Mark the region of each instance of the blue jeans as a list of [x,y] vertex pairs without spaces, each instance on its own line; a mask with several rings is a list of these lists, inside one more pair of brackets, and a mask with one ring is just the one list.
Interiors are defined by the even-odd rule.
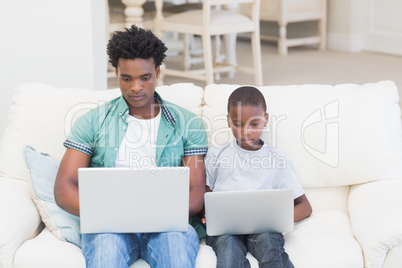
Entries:
[[144,259],[151,267],[176,268],[190,268],[194,267],[199,245],[197,234],[193,227],[189,225],[189,230],[185,232],[144,233],[135,233],[117,234],[113,233],[87,234],[82,234],[82,249],[86,262],[86,268],[98,268],[103,267],[108,268],[112,267],[121,268],[128,267],[139,258]]
[[281,268],[283,267],[290,268],[294,267],[284,249],[284,241],[282,233],[268,233],[245,235],[233,235],[211,236],[207,236],[206,241],[207,245],[211,246],[215,252],[217,257],[217,268],[249,268],[250,266],[248,259],[246,258],[247,250],[259,261],[259,268]]

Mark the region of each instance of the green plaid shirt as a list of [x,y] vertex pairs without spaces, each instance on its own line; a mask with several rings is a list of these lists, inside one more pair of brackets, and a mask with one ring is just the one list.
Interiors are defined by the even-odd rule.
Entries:
[[[125,135],[128,123],[125,120],[129,112],[129,108],[123,97],[121,96],[90,111],[78,118],[64,143],[64,146],[83,152],[91,156],[90,167],[113,167],[121,143]],[[180,166],[183,157],[185,156],[206,154],[208,145],[206,136],[205,127],[201,119],[191,112],[181,107],[163,100],[155,91],[155,99],[160,103],[162,115],[157,137],[156,145],[155,160],[157,166]]]

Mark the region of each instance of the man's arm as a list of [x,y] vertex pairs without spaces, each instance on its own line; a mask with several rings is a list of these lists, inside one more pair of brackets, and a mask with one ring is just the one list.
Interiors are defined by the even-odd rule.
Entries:
[[183,165],[190,167],[190,196],[189,201],[190,199],[189,210],[189,216],[192,217],[198,215],[202,211],[204,203],[204,196],[206,187],[205,180],[205,174],[204,155],[194,155],[192,156],[185,156],[183,159]]
[[78,168],[83,167],[88,167],[90,160],[90,156],[82,152],[69,148],[68,147],[61,161],[55,183],[54,190],[55,198],[57,205],[73,215],[79,216],[79,206],[78,183]]
[[312,209],[310,204],[305,194],[302,195],[294,200],[294,222],[297,222],[302,220],[310,216],[312,212]]

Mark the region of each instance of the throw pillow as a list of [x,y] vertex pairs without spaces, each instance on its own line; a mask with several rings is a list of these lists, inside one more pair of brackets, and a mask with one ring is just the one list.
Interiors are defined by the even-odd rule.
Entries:
[[60,162],[54,158],[47,154],[37,152],[32,146],[25,146],[25,157],[28,168],[31,196],[39,211],[39,213],[46,227],[58,238],[64,241],[70,242],[80,247],[81,243],[80,224],[78,217],[67,212],[58,206],[55,201],[54,192],[54,185]]

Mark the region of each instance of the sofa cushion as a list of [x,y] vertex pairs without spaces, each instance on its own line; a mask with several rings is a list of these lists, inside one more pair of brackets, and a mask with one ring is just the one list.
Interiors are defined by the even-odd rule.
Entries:
[[360,267],[364,267],[363,260],[363,255],[359,244],[354,237],[350,222],[348,215],[343,212],[335,210],[315,212],[308,218],[300,222],[296,223],[293,231],[284,235],[285,241],[285,250],[288,254],[295,267],[321,268]]
[[[57,239],[46,227],[38,236],[31,240],[26,241],[18,250],[15,256],[13,266],[15,268],[34,267],[32,266],[43,268],[85,268],[85,260],[83,255],[81,249],[74,245]],[[142,259],[138,259],[135,263],[130,266],[130,268],[149,268],[150,266]]]
[[[121,95],[120,89],[104,90],[100,91],[74,88],[60,88],[44,84],[22,84],[15,89],[12,99],[12,103],[7,116],[7,124],[0,147],[0,175],[24,180],[28,179],[23,154],[25,145],[31,145],[39,151],[45,152],[60,160],[65,150],[63,143],[73,124],[78,117],[82,114],[98,105]],[[156,90],[167,100],[180,105],[190,110],[199,115],[201,114],[201,109],[203,89],[190,83],[181,83],[168,86],[158,87]]]
[[11,177],[24,180],[28,179],[27,171],[24,159],[24,151],[25,145],[31,145],[39,151],[45,152],[60,160],[65,150],[63,143],[70,128],[73,121],[80,115],[100,103],[116,97],[120,94],[120,90],[99,91],[69,88],[59,88],[43,84],[24,84],[17,87],[14,92],[12,99],[12,103],[7,116],[7,123],[0,148],[0,175]]
[[27,146],[25,149],[25,155],[27,164],[29,171],[29,183],[31,191],[31,197],[36,205],[43,221],[47,228],[59,239],[70,242],[78,246],[81,246],[80,221],[78,217],[67,212],[58,206],[55,201],[54,192],[54,185],[60,162],[47,154],[37,152],[34,148]]
[[[290,157],[304,187],[321,187],[350,185],[377,180],[395,178],[402,178],[402,137],[398,92],[395,83],[390,81],[384,81],[365,85],[343,84],[334,86],[322,85],[265,86],[260,88],[266,99],[268,112],[270,115],[269,126],[263,134],[265,141],[278,148]],[[232,91],[238,87],[237,85],[208,85],[205,90],[204,100],[206,104],[203,109],[203,118],[207,125],[210,144],[222,144],[232,137],[226,121],[227,100]]]
[[[363,249],[365,262],[366,267],[401,267],[401,265],[396,265],[397,260],[393,266],[385,266],[384,259],[390,261],[394,258],[396,253],[401,253],[402,235],[401,227],[402,219],[402,194],[402,180],[398,179],[396,180],[385,180],[352,186],[349,197],[350,217],[354,234]],[[399,261],[401,256],[399,254]]]
[[0,267],[13,267],[12,263],[14,258],[14,254],[24,241],[34,238],[43,227],[41,223],[40,216],[35,205],[30,197],[28,184],[26,181],[16,180],[12,178],[0,177],[0,259]]
[[160,95],[164,99],[171,102],[179,105],[191,111],[197,115],[201,117],[204,92],[203,88],[196,86],[191,83],[179,83],[177,84],[173,84],[169,86],[167,85],[157,87],[156,90]]
[[349,214],[348,201],[350,186],[339,186],[337,187],[314,187],[308,188],[304,187],[305,193],[312,207],[314,212],[329,210],[338,210],[343,212]]
[[85,261],[81,249],[73,244],[57,239],[46,227],[38,236],[31,240],[26,241],[17,251],[14,260],[14,268],[25,267],[31,267],[52,268],[56,267],[65,268],[85,268]]

